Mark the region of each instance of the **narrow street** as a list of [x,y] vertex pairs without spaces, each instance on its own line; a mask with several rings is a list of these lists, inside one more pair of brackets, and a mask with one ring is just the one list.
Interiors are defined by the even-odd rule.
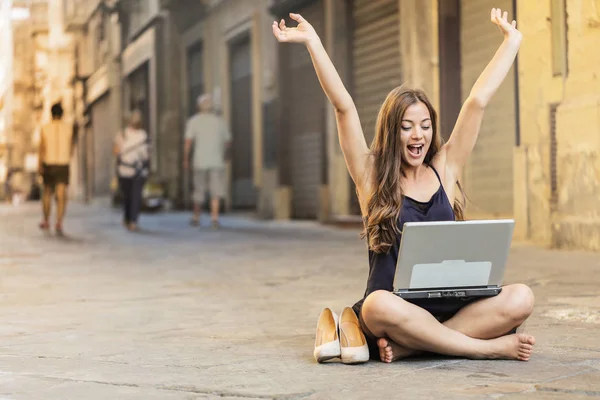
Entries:
[[101,205],[71,205],[66,223],[67,238],[61,239],[38,231],[39,205],[32,203],[16,208],[0,205],[0,246],[1,294],[0,399],[325,399],[433,398],[444,392],[443,398],[584,399],[600,396],[600,256],[592,253],[551,251],[515,244],[505,282],[523,282],[531,286],[536,296],[536,310],[524,329],[538,341],[531,362],[501,361],[473,361],[448,357],[417,358],[388,365],[376,361],[353,367],[336,362],[320,365],[312,359],[315,323],[323,305],[339,311],[362,296],[367,272],[366,249],[355,231],[322,226],[311,222],[265,222],[242,216],[225,216],[222,231],[189,227],[187,213],[143,214],[140,234],[130,234],[121,227],[119,213]]

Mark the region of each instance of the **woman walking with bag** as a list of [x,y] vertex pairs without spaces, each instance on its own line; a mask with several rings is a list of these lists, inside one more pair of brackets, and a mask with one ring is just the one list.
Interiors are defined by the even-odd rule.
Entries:
[[150,146],[149,135],[142,127],[142,114],[138,109],[131,112],[127,127],[122,132],[118,134],[115,140],[114,152],[117,157],[117,173],[119,180],[119,185],[123,195],[124,211],[124,218],[123,222],[126,228],[131,231],[138,231],[137,223],[142,203],[142,193],[145,182],[149,172],[149,162]]

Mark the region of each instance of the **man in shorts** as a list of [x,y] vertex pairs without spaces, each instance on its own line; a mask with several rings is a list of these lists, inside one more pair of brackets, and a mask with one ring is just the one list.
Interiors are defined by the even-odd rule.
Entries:
[[224,197],[226,192],[225,157],[231,143],[231,135],[223,119],[214,113],[213,101],[209,94],[203,94],[197,100],[198,112],[188,120],[185,135],[184,168],[190,169],[190,153],[193,145],[193,184],[194,188],[192,198],[194,205],[194,212],[190,223],[194,226],[199,226],[200,220],[201,207],[207,189],[210,194],[211,223],[214,228],[219,228],[219,200]]
[[73,147],[73,126],[63,118],[63,109],[59,101],[51,107],[51,121],[42,128],[39,152],[39,171],[42,176],[44,185],[42,198],[43,220],[39,225],[41,229],[47,231],[50,226],[49,222],[51,210],[52,196],[55,195],[57,206],[57,212],[55,230],[58,235],[63,235],[63,223],[67,202],[67,191],[70,172],[69,168]]

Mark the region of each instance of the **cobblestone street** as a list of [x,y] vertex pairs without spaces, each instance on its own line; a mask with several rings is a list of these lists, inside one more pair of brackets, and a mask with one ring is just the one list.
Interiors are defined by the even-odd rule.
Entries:
[[368,269],[365,245],[354,229],[340,229],[309,222],[265,222],[242,216],[225,216],[221,231],[188,226],[189,213],[165,213],[141,216],[142,233],[130,234],[121,227],[119,213],[97,204],[89,206],[73,204],[68,211],[65,229],[69,236],[64,240],[38,231],[39,207],[35,202],[16,208],[0,205],[1,334],[0,361],[0,399],[363,399],[428,398],[585,399],[600,397],[600,254],[551,251],[514,243],[505,283],[520,282],[530,285],[536,296],[536,309],[524,329],[538,340],[531,361],[473,361],[449,357],[417,358],[388,365],[376,361],[352,367],[336,362],[319,365],[312,358],[316,319],[322,307],[329,306],[338,312],[362,297]]

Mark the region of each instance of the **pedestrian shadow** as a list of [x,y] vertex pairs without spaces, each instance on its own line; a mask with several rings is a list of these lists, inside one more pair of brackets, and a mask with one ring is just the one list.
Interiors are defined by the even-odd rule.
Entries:
[[81,244],[85,243],[85,239],[78,237],[70,235],[64,234],[58,234],[47,232],[44,235],[44,237],[50,240],[55,240],[60,242],[77,244]]
[[168,232],[143,228],[139,228],[135,231],[131,232],[131,233],[140,235],[144,236],[165,237],[166,237],[170,236]]
[[56,236],[56,239],[63,242],[68,243],[81,244],[85,243],[85,239],[78,237],[63,234],[63,235]]

